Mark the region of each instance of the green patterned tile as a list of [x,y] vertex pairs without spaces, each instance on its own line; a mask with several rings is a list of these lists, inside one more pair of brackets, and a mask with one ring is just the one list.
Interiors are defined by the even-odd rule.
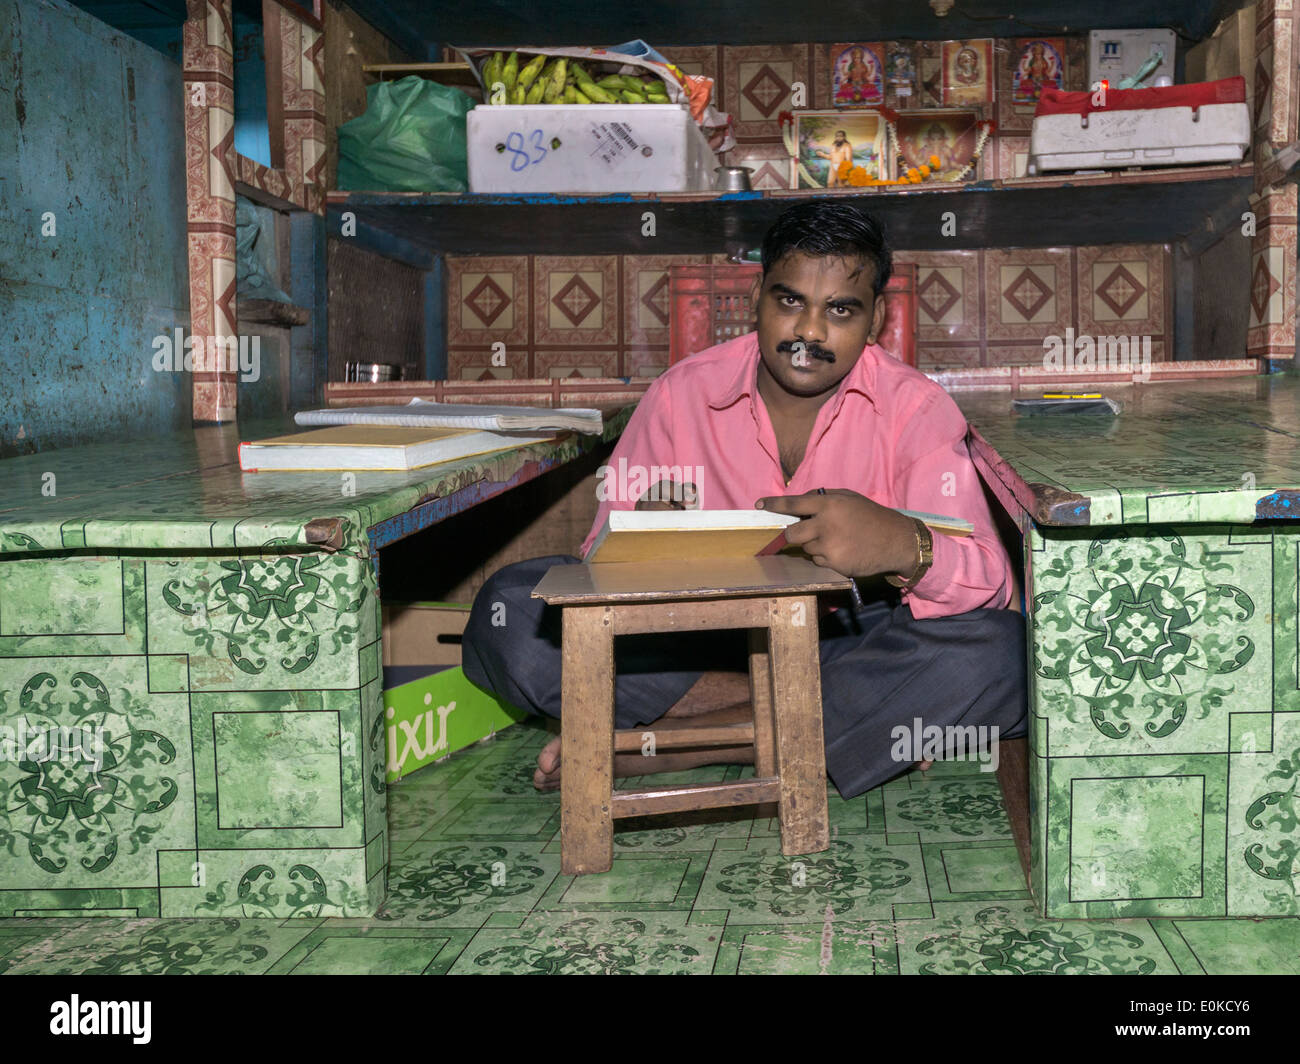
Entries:
[[47,936],[36,934],[26,934],[10,936],[0,935],[0,960],[26,946],[31,943],[45,940]]
[[1215,975],[1245,975],[1300,974],[1300,920],[1293,918],[1254,920],[1190,920],[1160,921],[1160,925],[1167,925],[1188,947],[1205,973]]
[[1047,917],[1104,917],[1178,915],[1212,916],[1225,914],[1224,850],[1226,819],[1227,764],[1226,756],[1061,758],[1051,760],[1047,817],[1049,836],[1045,861]]
[[552,800],[539,796],[535,798],[463,798],[460,804],[426,833],[425,841],[460,839],[487,839],[507,841],[548,841],[559,829],[560,808],[558,798]]
[[357,689],[361,683],[358,650],[377,639],[377,592],[371,567],[365,559],[338,555],[269,553],[251,557],[149,561],[146,571],[150,654],[188,654],[191,689],[198,691],[266,689]]
[[892,923],[848,923],[835,920],[832,909],[821,924],[778,925],[766,926],[742,925],[727,927],[720,949],[714,974],[769,975],[792,975],[809,974],[840,975],[897,974],[898,960]]
[[[616,820],[614,830],[615,854],[657,854],[677,852],[707,853],[721,846],[743,847],[758,824],[748,814],[749,810],[719,808]],[[562,853],[562,839],[558,830],[542,852]]]
[[1046,530],[1031,535],[1033,665],[1039,711],[1051,719],[1051,756],[1100,756],[1157,753],[1219,753],[1228,750],[1228,712],[1269,711],[1272,703],[1272,536],[1253,529],[1181,527],[1148,529]]
[[143,560],[84,551],[62,556],[48,556],[30,559],[6,557],[0,568],[0,657],[35,657],[66,654],[72,649],[83,655],[139,654],[144,649],[146,626]]
[[469,769],[459,775],[450,788],[455,792],[473,792],[479,794],[495,794],[518,797],[540,795],[533,784],[537,752],[529,745],[514,743],[509,745],[487,746],[473,750],[477,756]]
[[539,843],[434,842],[416,842],[395,856],[388,875],[388,896],[375,919],[403,926],[478,927],[493,913],[530,913],[559,874],[560,856],[540,853]]
[[[748,810],[722,808],[675,814],[619,820],[615,824],[615,853],[632,852],[654,853],[682,851],[709,852],[722,840],[740,841],[748,839],[756,824]],[[561,841],[558,836],[551,843],[556,846]]]
[[937,778],[928,779],[918,771],[903,778],[908,787],[887,787],[885,791],[886,821],[890,832],[917,832],[922,842],[954,841],[1010,838],[1010,826],[996,778],[988,774],[978,777]]
[[0,637],[64,636],[121,637],[125,635],[126,563],[123,558],[77,556],[35,559],[10,559],[0,570]]
[[928,900],[923,861],[919,846],[889,846],[878,836],[842,836],[834,840],[824,853],[787,857],[781,854],[778,838],[755,838],[744,852],[718,851],[713,854],[695,905],[706,909],[730,909],[729,925],[802,923],[821,919],[828,903],[838,919],[872,921],[891,917],[893,904]]
[[1032,902],[963,902],[935,904],[933,919],[900,921],[895,926],[902,974],[1177,974],[1177,967],[1150,922],[1138,920],[1051,921],[1038,918]]
[[450,813],[464,801],[463,797],[428,788],[400,788],[390,784],[388,796],[388,831],[391,844],[395,850],[429,833]]
[[[1252,742],[1240,753],[1231,755],[1227,834],[1228,916],[1300,914],[1300,802],[1296,795],[1300,774],[1300,714],[1258,715],[1249,719],[1261,722],[1245,734]],[[1272,736],[1263,722],[1270,722]],[[1256,741],[1261,749],[1253,750]]]
[[1094,526],[1119,523],[1144,525],[1159,522],[1252,522],[1258,502],[1278,490],[1300,487],[1300,463],[1297,459],[1297,394],[1300,384],[1293,375],[1134,385],[1106,384],[1106,395],[1121,401],[1125,409],[1115,418],[1088,416],[1013,417],[1006,392],[957,391],[953,396],[973,427],[1023,480],[1088,497],[1087,511]]
[[[398,474],[356,474],[355,495],[343,496],[335,473],[242,473],[236,452],[241,439],[259,439],[295,430],[288,416],[185,430],[168,437],[132,439],[16,457],[0,462],[0,551],[7,554],[80,547],[198,552],[224,548],[256,549],[275,539],[296,545],[308,544],[306,526],[315,519],[340,519],[344,538],[338,554],[362,554],[368,547],[367,528],[408,512],[427,499],[441,499],[471,488],[481,492],[484,482],[498,489],[536,473],[539,460],[555,464],[568,463],[620,434],[632,414],[632,403],[606,415],[601,437],[568,435],[561,439]],[[58,496],[42,494],[43,474],[51,469],[59,473]]]
[[340,712],[323,708],[318,710],[218,711],[212,714],[213,754],[217,769],[216,807],[217,825],[220,830],[303,828],[340,828],[344,825]]
[[204,849],[276,847],[359,847],[366,839],[365,789],[383,785],[372,771],[367,778],[357,752],[364,742],[362,704],[357,691],[303,690],[191,693],[190,702],[198,800],[198,845]]
[[[189,742],[189,713],[185,695],[149,694],[145,658],[141,655],[110,657],[66,656],[55,658],[0,658],[0,721],[4,726],[5,756],[0,757],[0,789],[8,798],[0,812],[0,836],[10,854],[0,866],[0,891],[114,891],[145,886],[155,880],[155,852],[160,849],[193,843],[193,771]],[[5,916],[16,907],[59,908],[67,903],[45,904],[29,897],[10,900]]]
[[143,920],[96,920],[84,928],[72,929],[49,944],[31,943],[0,959],[1,974],[85,974],[89,975],[168,974],[262,974],[308,932],[308,928],[278,927],[273,922],[262,920],[211,919],[175,921]]
[[161,915],[165,917],[213,916],[272,917],[368,916],[375,911],[384,895],[383,866],[368,870],[364,849],[333,848],[327,849],[193,850],[160,855]]
[[654,910],[672,907],[689,908],[704,872],[705,858],[699,856],[645,855],[639,854],[616,858],[610,871],[604,874],[562,877],[548,893],[541,906],[548,909],[593,909],[627,908]]
[[923,844],[930,895],[933,901],[1029,899],[1030,894],[1014,843],[990,842],[948,842]]
[[452,968],[450,974],[711,974],[718,951],[721,928],[687,926],[684,914],[662,913],[597,914],[568,912],[554,912],[531,916],[518,930],[486,929],[479,932]]
[[362,975],[375,974],[420,975],[443,974],[474,935],[467,930],[429,930],[418,928],[379,926],[358,927],[340,926],[331,920],[312,931],[289,951],[269,970],[268,974],[325,975]]
[[418,769],[394,783],[389,784],[390,789],[400,788],[448,791],[467,773],[481,766],[490,753],[477,747],[469,747]]
[[1274,709],[1278,712],[1300,712],[1300,608],[1300,535],[1285,534],[1279,527],[1274,537],[1273,576],[1274,581],[1273,622]]

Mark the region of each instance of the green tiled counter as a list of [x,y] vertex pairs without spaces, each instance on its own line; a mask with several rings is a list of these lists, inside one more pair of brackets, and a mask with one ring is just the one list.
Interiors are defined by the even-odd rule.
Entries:
[[[236,459],[237,441],[289,430],[282,422],[198,429],[167,438],[49,452],[0,462],[0,728],[0,791],[0,916],[95,914],[127,916],[370,916],[385,897],[388,856],[377,548],[575,458],[599,444],[598,438],[575,436],[406,474],[242,474]],[[607,417],[603,439],[615,438],[631,413],[629,408]],[[56,757],[45,757],[35,736],[57,736]]]
[[1297,674],[1297,579],[1300,545],[1300,381],[1292,375],[1106,388],[1126,405],[1118,418],[1013,417],[1007,393],[956,396],[975,431],[975,453],[990,486],[1025,534],[1026,598],[1029,632],[1031,886],[1046,917],[1233,916],[1300,914],[1300,828],[1297,817],[1300,770],[1300,685]]

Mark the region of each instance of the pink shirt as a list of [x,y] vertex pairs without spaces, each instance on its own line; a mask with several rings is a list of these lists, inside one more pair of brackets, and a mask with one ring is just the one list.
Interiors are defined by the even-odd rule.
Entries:
[[756,385],[760,354],[756,332],[707,349],[676,364],[651,383],[601,473],[604,487],[595,522],[580,551],[584,557],[611,509],[632,509],[640,496],[661,478],[696,484],[702,509],[750,509],[764,496],[801,494],[819,487],[850,489],[888,507],[961,517],[973,523],[973,536],[961,538],[934,533],[934,563],[925,577],[903,596],[916,618],[950,616],[981,607],[1006,608],[1011,600],[1013,580],[1009,559],[996,534],[980,480],[966,445],[967,422],[943,388],[874,345],[868,346],[831,399],[819,409],[802,462],[787,486],[781,466],[775,432]]

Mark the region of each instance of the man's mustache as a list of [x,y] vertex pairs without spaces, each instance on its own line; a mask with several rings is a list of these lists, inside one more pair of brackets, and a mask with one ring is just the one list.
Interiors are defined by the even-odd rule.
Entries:
[[832,351],[815,343],[807,343],[796,341],[782,341],[777,346],[777,352],[793,356],[801,351],[811,357],[833,364],[837,358]]

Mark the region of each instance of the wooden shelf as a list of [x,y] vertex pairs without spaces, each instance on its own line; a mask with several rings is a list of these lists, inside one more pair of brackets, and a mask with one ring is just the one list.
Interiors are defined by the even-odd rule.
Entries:
[[[488,254],[626,254],[699,254],[757,247],[774,218],[794,201],[823,197],[851,196],[885,223],[894,248],[920,250],[1174,242],[1213,235],[1245,210],[1253,187],[1252,166],[1245,164],[1085,175],[1067,175],[955,185],[941,184],[856,190],[657,194],[613,194],[589,196],[422,193],[330,192],[327,197],[330,233],[338,234],[343,210],[353,212],[364,226],[433,253]],[[642,237],[643,212],[656,211],[656,237]],[[953,213],[956,235],[944,236],[944,214]]]

